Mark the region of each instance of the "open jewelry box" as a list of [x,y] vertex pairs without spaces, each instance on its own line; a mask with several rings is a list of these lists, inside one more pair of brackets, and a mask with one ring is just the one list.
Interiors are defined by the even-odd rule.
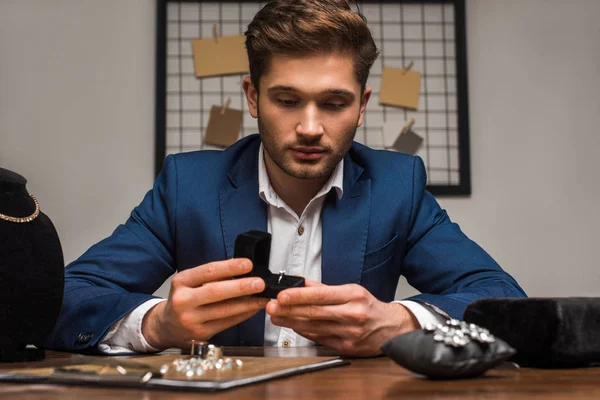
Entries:
[[253,264],[253,268],[251,272],[240,277],[260,277],[265,281],[266,287],[264,291],[256,296],[271,298],[276,298],[278,293],[285,289],[305,286],[305,279],[302,277],[286,275],[282,269],[279,274],[272,273],[269,268],[269,264],[271,243],[271,234],[263,231],[252,230],[241,234],[236,238],[234,250],[234,258],[247,258],[251,260]]

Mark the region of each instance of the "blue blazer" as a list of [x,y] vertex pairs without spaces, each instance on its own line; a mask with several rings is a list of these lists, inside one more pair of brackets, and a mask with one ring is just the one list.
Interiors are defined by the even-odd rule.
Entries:
[[[45,343],[45,347],[81,351],[95,347],[113,324],[142,303],[152,298],[152,294],[173,273],[214,261],[232,258],[236,235],[252,229],[267,231],[267,207],[258,195],[258,165],[259,135],[253,135],[241,140],[226,150],[184,153],[167,157],[154,186],[124,224],[119,226],[111,236],[93,246],[77,260],[66,267],[64,301],[57,325]],[[453,223],[427,190],[425,168],[420,158],[394,152],[376,150],[354,143],[344,160],[344,195],[339,200],[333,191],[329,193],[323,207],[322,282],[328,285],[360,284],[385,303],[393,300],[400,275],[422,293],[410,299],[435,305],[455,318],[461,318],[467,305],[476,299],[492,297],[524,297],[525,293],[511,276],[504,272],[486,252],[463,234],[457,224]],[[248,320],[213,337],[210,341],[221,345],[263,345],[265,316],[263,310]]]

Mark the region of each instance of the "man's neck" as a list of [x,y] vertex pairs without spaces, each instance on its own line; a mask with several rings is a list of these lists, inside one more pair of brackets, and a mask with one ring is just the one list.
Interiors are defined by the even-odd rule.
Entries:
[[276,165],[266,152],[264,152],[264,161],[267,173],[272,187],[279,197],[300,217],[310,201],[319,191],[328,180],[331,175],[316,179],[298,179],[287,174]]

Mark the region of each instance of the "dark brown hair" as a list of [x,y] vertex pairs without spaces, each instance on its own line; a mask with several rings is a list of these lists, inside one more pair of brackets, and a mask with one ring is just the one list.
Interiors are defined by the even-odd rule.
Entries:
[[275,0],[269,2],[257,13],[245,32],[251,79],[254,86],[258,91],[260,77],[267,72],[272,55],[306,54],[336,51],[352,55],[354,59],[354,73],[359,84],[364,91],[371,66],[379,54],[364,16],[353,10],[346,0]]

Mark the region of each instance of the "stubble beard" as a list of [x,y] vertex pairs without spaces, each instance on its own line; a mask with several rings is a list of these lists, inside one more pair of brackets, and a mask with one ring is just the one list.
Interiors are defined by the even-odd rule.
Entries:
[[[260,112],[258,110],[258,128],[264,149],[275,164],[288,175],[295,178],[306,180],[319,179],[331,175],[338,164],[350,149],[358,128],[356,124],[353,130],[348,132],[342,136],[344,139],[337,147],[325,146],[321,142],[320,138],[311,141],[303,139],[302,136],[297,136],[297,141],[294,143],[283,143],[278,141],[276,133],[271,129],[260,116]],[[319,146],[325,149],[326,155],[322,161],[314,164],[306,163],[305,166],[313,166],[317,168],[307,168],[300,165],[296,167],[294,160],[286,160],[286,154],[289,155],[292,146]],[[323,167],[318,165],[323,163]]]

